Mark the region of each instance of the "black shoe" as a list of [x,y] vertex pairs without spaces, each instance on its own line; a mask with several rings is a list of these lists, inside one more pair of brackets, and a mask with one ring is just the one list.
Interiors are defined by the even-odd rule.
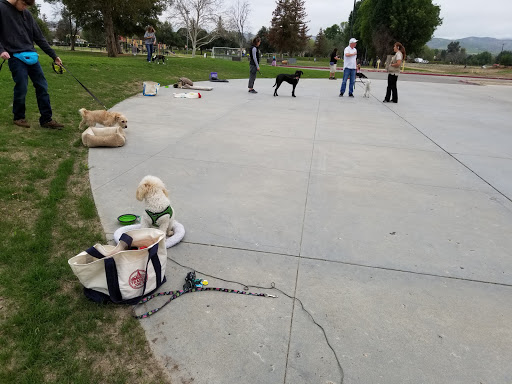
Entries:
[[339,97],[343,97],[343,93],[341,93],[340,92]]
[[391,101],[385,99],[384,98],[383,103],[387,103]]
[[354,95],[353,94],[349,94],[349,97],[354,97]]
[[397,103],[397,101],[392,101],[393,103]]
[[258,93],[256,90],[252,89],[247,92],[251,93],[255,94]]

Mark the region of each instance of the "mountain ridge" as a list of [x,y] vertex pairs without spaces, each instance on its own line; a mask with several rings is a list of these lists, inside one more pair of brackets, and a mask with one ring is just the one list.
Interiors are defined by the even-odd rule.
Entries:
[[458,41],[461,47],[466,49],[466,54],[476,54],[487,51],[495,55],[499,54],[503,50],[512,51],[512,39],[500,39],[488,37],[476,37],[472,36],[456,39],[434,38],[425,44],[432,49],[447,49],[448,44],[453,41]]

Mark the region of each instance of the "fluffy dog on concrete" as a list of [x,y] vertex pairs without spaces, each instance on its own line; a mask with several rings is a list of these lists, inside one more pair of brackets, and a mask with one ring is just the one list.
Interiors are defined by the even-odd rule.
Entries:
[[155,55],[152,57],[152,61],[155,62],[156,60],[157,64],[159,64],[161,60],[162,64],[165,64],[165,56],[163,55]]
[[370,96],[371,81],[369,80],[368,80],[364,83],[365,87],[365,90],[363,96],[369,98]]
[[120,113],[116,112],[112,112],[103,110],[96,110],[90,111],[83,108],[78,111],[82,117],[82,121],[80,122],[79,129],[82,129],[86,125],[89,127],[94,127],[97,123],[101,124],[105,127],[119,126],[125,129],[127,128],[127,123],[128,121],[126,117]]
[[141,228],[151,228],[156,226],[168,236],[172,236],[175,232],[172,230],[174,223],[174,211],[171,206],[168,191],[162,180],[155,176],[147,175],[141,181],[136,191],[136,198],[140,201],[144,201],[145,205],[144,213],[141,216]]
[[273,87],[277,87],[274,91],[274,96],[278,96],[277,91],[283,81],[288,82],[286,83],[292,84],[293,87],[292,92],[292,97],[296,97],[294,92],[300,78],[303,73],[304,72],[299,70],[292,74],[281,74],[277,75],[276,80],[276,81]]

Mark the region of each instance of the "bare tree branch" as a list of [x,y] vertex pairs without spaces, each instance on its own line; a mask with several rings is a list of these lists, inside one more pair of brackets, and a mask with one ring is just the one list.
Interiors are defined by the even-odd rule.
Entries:
[[[236,3],[230,7],[229,11],[229,27],[236,32],[239,45],[240,48],[243,48],[245,43],[245,36],[244,31],[248,26],[248,20],[250,12],[250,6],[247,0],[236,0]],[[240,50],[240,55],[242,54],[242,50]]]

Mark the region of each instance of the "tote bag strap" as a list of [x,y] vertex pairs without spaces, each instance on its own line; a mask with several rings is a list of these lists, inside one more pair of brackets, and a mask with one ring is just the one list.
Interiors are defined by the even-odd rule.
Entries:
[[[101,259],[105,257],[102,253],[97,250],[93,245],[92,247],[88,248],[85,252],[94,257],[98,259]],[[125,233],[121,235],[119,242],[124,242],[126,245],[126,249],[128,249],[132,246],[133,238]]]
[[[110,257],[104,259],[104,262],[106,278],[110,299],[115,303],[122,303],[123,300],[119,285],[117,267],[114,258]],[[144,284],[142,294],[138,297],[143,297],[145,293],[147,280],[149,262],[151,261],[156,274],[157,286],[159,286],[162,282],[161,264],[158,255],[158,242],[148,249],[148,259],[146,264]]]

